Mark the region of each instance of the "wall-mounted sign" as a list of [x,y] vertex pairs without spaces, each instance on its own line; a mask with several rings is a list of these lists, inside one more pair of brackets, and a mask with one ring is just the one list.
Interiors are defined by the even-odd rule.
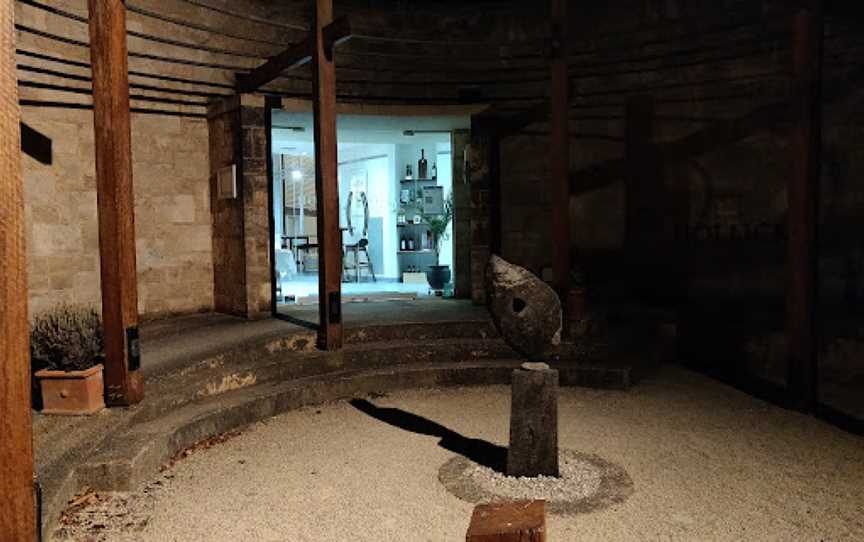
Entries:
[[218,170],[217,175],[217,199],[236,199],[237,197],[236,164],[231,165],[224,167]]

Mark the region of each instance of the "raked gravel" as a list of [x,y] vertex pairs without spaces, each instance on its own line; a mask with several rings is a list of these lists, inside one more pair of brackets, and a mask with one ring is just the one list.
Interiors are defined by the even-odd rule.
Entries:
[[489,493],[513,499],[535,499],[573,501],[584,499],[596,494],[600,487],[602,471],[593,464],[576,455],[564,451],[559,456],[559,477],[542,476],[534,477],[509,477],[488,467],[475,464],[466,469],[465,476]]
[[[864,541],[864,440],[806,416],[779,409],[703,377],[670,366],[626,393],[563,387],[559,399],[560,447],[601,458],[623,468],[633,483],[628,499],[588,513],[547,516],[549,542],[612,540],[809,540]],[[439,469],[455,456],[439,446],[435,437],[408,432],[371,418],[344,402],[289,413],[252,426],[233,439],[188,455],[117,505],[108,506],[99,498],[83,502],[69,520],[65,539],[77,540],[218,542],[223,541],[361,542],[366,541],[463,541],[473,505],[452,495],[439,481]],[[508,433],[509,389],[505,387],[406,391],[371,400],[377,405],[399,408],[435,421],[466,436],[505,445]],[[592,476],[584,472],[584,491],[590,491]],[[88,517],[78,526],[75,518]]]

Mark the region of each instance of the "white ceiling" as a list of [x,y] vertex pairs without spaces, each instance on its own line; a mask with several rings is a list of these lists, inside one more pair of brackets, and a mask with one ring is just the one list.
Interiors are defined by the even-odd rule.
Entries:
[[[372,143],[430,145],[449,142],[451,130],[469,128],[470,120],[468,116],[385,116],[359,115],[338,115],[337,120],[337,137],[339,144],[367,144]],[[273,111],[273,147],[275,151],[286,150],[311,153],[313,149],[313,137],[312,112],[291,113],[283,111]],[[403,134],[406,130],[421,131],[439,131],[439,133],[416,133],[412,136]],[[303,128],[302,132],[290,128]]]

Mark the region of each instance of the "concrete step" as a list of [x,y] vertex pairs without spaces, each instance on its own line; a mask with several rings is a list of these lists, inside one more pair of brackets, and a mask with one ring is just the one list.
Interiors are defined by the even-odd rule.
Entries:
[[137,422],[154,418],[193,401],[257,385],[327,374],[345,370],[360,370],[380,368],[416,363],[446,363],[490,359],[514,358],[515,353],[500,339],[448,338],[442,339],[408,340],[354,343],[337,352],[324,352],[316,350],[301,353],[291,349],[277,349],[268,342],[250,344],[195,363],[184,369],[160,376],[148,381],[147,393],[150,399],[140,406],[134,417]]

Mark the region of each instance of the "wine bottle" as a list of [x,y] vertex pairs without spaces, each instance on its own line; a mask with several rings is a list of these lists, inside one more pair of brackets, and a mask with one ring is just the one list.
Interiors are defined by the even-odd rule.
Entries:
[[405,251],[407,248],[406,240],[403,236],[400,240],[400,249],[401,251]]
[[418,178],[423,179],[428,179],[427,172],[428,174],[427,165],[427,161],[425,158],[425,150],[421,148],[421,157],[418,163]]
[[410,164],[409,164],[407,165],[406,166],[406,175],[405,179],[408,180],[412,180],[413,176],[412,168]]
[[412,237],[408,239],[408,250],[410,251],[414,251],[415,249],[415,243],[413,237]]
[[432,170],[432,178],[433,180],[437,180],[437,167],[436,163],[433,163]]

